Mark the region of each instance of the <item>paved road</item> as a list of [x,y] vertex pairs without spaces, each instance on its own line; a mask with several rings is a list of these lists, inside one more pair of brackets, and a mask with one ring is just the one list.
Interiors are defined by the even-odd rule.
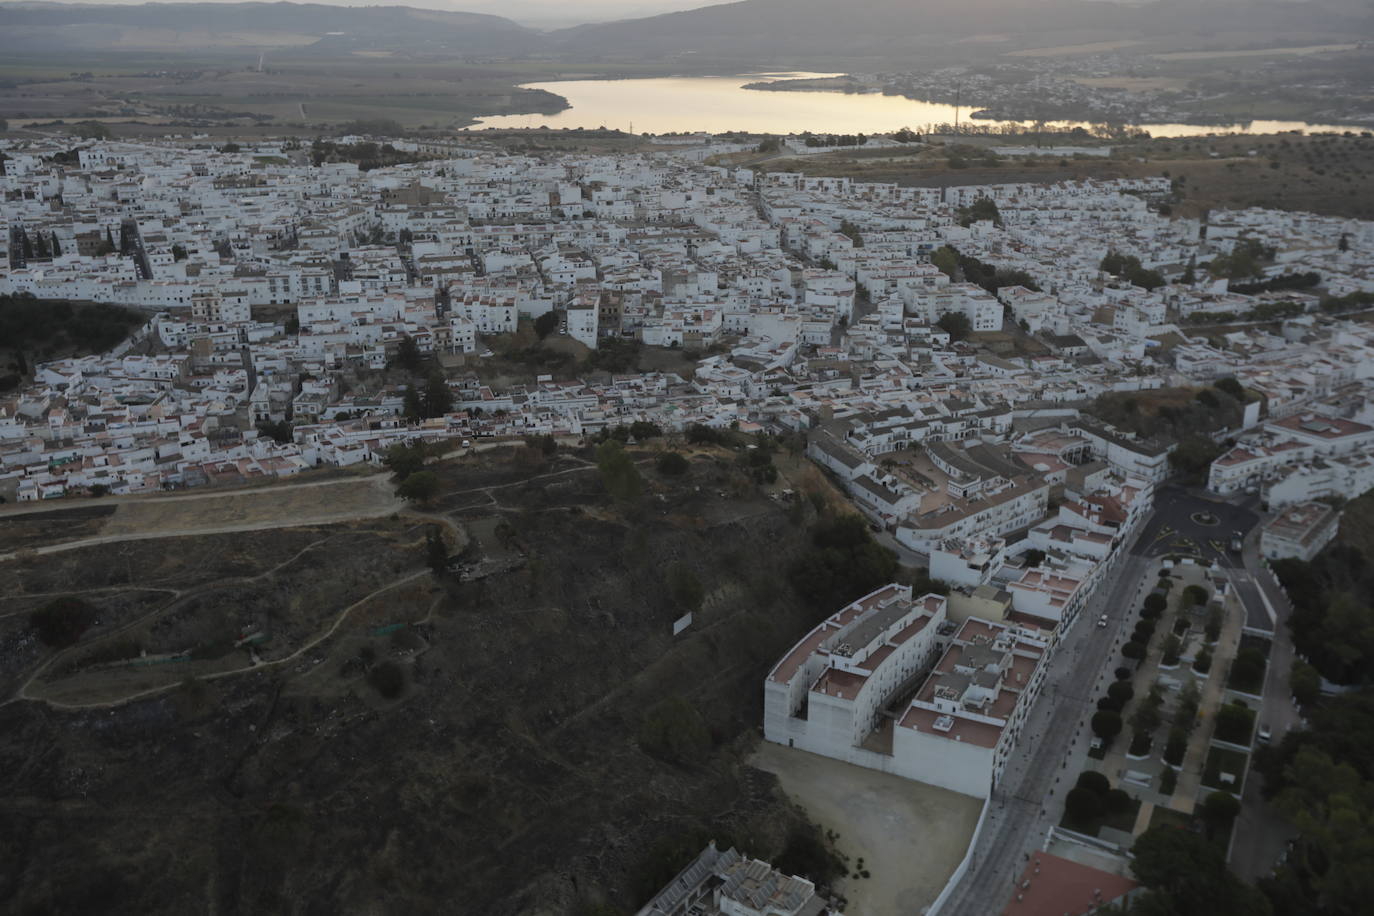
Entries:
[[[1289,678],[1294,652],[1287,624],[1291,608],[1286,597],[1263,565],[1258,549],[1257,531],[1245,544],[1244,568],[1233,573],[1239,595],[1247,609],[1247,619],[1272,619],[1274,635],[1257,724],[1271,729],[1273,741],[1278,741],[1290,729],[1300,727],[1300,714],[1292,699]],[[1251,766],[1242,795],[1242,809],[1237,821],[1230,856],[1231,867],[1243,880],[1252,881],[1269,874],[1286,844],[1298,831],[1262,797],[1263,781]]]
[[885,529],[874,533],[874,538],[878,543],[894,552],[902,564],[919,568],[929,566],[929,556],[915,551],[907,547],[896,540],[892,533]]
[[[1175,486],[1165,486],[1157,492],[1152,519],[1146,524],[1135,550],[1142,555],[1160,556],[1178,552],[1172,545],[1181,540],[1190,540],[1196,544],[1202,560],[1210,562],[1214,560],[1227,567],[1235,565],[1236,559],[1229,549],[1231,539],[1237,531],[1244,537],[1258,524],[1259,517],[1246,506],[1222,501],[1217,498]],[[1212,517],[1203,521],[1196,520],[1204,514]]]
[[[1030,853],[1041,848],[1048,828],[1060,819],[1063,794],[1072,786],[1091,737],[1087,725],[1098,696],[1113,677],[1125,630],[1149,583],[1144,580],[1152,561],[1123,549],[1118,550],[1112,567],[1051,661],[1055,671],[1035,705],[1017,749],[992,800],[985,826],[975,847],[969,869],[940,912],[940,916],[985,916],[1000,912],[1012,893],[1014,882]],[[1094,624],[1102,612],[1109,616],[1109,626],[1101,629]]]

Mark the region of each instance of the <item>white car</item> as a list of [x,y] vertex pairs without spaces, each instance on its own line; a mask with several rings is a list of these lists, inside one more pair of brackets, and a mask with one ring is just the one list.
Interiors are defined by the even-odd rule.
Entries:
[[1100,628],[1106,628],[1108,625],[1108,614],[1102,614],[1099,618],[1096,625]]
[[1270,726],[1266,723],[1260,726],[1258,734],[1259,740],[1262,743],[1267,743],[1271,740],[1272,734]]

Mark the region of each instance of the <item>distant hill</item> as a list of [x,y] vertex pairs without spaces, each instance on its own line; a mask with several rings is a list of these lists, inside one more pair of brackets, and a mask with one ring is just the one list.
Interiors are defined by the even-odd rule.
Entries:
[[425,53],[523,54],[542,45],[540,34],[499,16],[418,9],[402,6],[350,7],[289,3],[148,3],[136,5],[84,5],[38,2],[30,3],[0,3],[0,51],[191,51],[224,48],[307,47],[320,53],[378,50],[398,50]]
[[960,37],[1008,35],[1023,44],[1032,36],[1038,44],[1069,44],[1091,36],[1127,39],[1162,34],[1221,31],[1370,34],[1374,23],[1368,7],[1341,0],[1313,3],[1179,0],[1131,5],[1085,0],[768,0],[747,0],[647,18],[581,26],[551,34],[564,50],[636,56],[695,53],[715,56],[753,52],[761,57],[774,54],[887,54],[907,52]]

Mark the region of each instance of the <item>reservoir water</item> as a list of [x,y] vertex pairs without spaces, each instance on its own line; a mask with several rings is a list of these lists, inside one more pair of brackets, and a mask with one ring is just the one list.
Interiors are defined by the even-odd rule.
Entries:
[[[909,127],[918,131],[930,125],[954,123],[956,106],[876,94],[849,94],[819,91],[761,91],[742,88],[745,84],[771,78],[813,78],[839,75],[831,73],[772,73],[740,76],[558,81],[525,84],[523,88],[540,89],[565,97],[572,107],[553,115],[508,115],[483,118],[471,129],[540,127],[597,129],[601,127],[646,133],[749,131],[759,133],[881,133]],[[1290,130],[1337,131],[1360,128],[1310,124],[1303,122],[1258,120],[1231,125],[1149,124],[1138,125],[1155,136],[1192,136],[1213,133],[1271,133]],[[971,124],[994,125],[1019,122],[968,119],[977,104],[960,109],[960,120]],[[1055,126],[1075,126],[1073,122],[1048,122]]]

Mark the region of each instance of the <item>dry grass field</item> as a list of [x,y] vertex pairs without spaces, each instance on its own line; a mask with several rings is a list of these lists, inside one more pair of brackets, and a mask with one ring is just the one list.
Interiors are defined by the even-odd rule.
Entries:
[[462,127],[483,115],[558,111],[564,103],[551,93],[516,88],[530,74],[490,65],[355,55],[350,57],[314,59],[282,48],[265,52],[246,46],[238,54],[220,50],[198,60],[159,59],[152,55],[96,57],[88,63],[52,66],[41,60],[12,59],[0,62],[0,116],[17,126],[48,119],[130,119],[163,124],[189,120],[251,124],[250,115],[267,117],[278,130],[290,125],[305,128],[357,119],[391,118],[404,126]]
[[[1111,158],[1061,158],[1003,159],[991,164],[969,152],[962,168],[951,167],[949,147],[935,147],[894,157],[840,152],[805,158],[771,160],[762,167],[778,171],[799,171],[809,175],[849,177],[858,181],[893,182],[906,186],[941,187],[1019,182],[1042,182],[1165,175],[1175,180],[1178,198],[1173,211],[1179,215],[1196,215],[1206,209],[1257,207],[1308,211],[1326,215],[1374,219],[1374,134],[1352,130],[1344,135],[1246,135],[1156,139],[1115,144]],[[1022,142],[1026,139],[973,138],[981,145]]]

